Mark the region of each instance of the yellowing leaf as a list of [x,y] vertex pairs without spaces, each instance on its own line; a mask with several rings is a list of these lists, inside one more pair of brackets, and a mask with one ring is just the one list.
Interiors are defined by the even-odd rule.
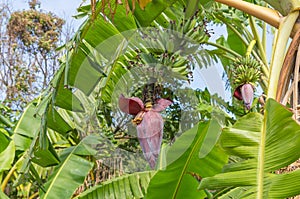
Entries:
[[139,4],[141,9],[144,10],[144,9],[148,3],[152,1],[153,0],[138,0],[138,4]]

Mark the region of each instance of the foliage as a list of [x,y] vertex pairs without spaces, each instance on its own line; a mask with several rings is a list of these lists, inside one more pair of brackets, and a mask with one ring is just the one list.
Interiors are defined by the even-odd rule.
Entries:
[[[299,172],[295,171],[288,174],[282,174],[276,175],[273,172],[295,161],[299,158],[299,144],[300,140],[297,136],[300,130],[299,125],[291,118],[292,113],[272,99],[268,99],[265,108],[266,113],[264,118],[259,113],[251,113],[241,118],[231,127],[223,129],[220,139],[220,144],[222,148],[226,150],[227,154],[241,158],[224,166],[223,172],[212,177],[202,179],[199,186],[200,189],[208,189],[212,190],[224,187],[242,187],[245,191],[241,191],[237,197],[240,198],[256,198],[259,193],[263,194],[263,198],[271,198],[275,197],[284,198],[292,196],[300,193],[297,187]],[[264,153],[257,153],[262,150]]]
[[[209,122],[200,123],[193,128],[186,132],[168,149],[166,155],[162,155],[160,165],[161,163],[160,169],[151,180],[146,198],[155,198],[159,197],[174,198],[182,198],[186,197],[191,198],[202,198],[206,196],[204,191],[199,192],[196,188],[199,180],[203,177],[207,176],[211,176],[221,171],[223,166],[226,162],[228,157],[222,152],[218,146],[214,146],[221,132],[221,127],[216,120],[213,119]],[[209,165],[209,167],[201,166],[202,165]],[[168,184],[168,189],[164,188]]]
[[[5,194],[18,197],[65,198],[133,197],[140,198],[182,198],[186,197],[197,198],[267,198],[288,197],[299,194],[298,171],[285,174],[275,174],[275,171],[291,163],[299,158],[299,126],[292,118],[292,113],[272,99],[275,90],[273,82],[278,72],[280,64],[271,62],[271,68],[266,55],[265,37],[259,37],[259,28],[264,35],[267,31],[264,23],[236,9],[210,1],[159,1],[138,1],[140,7],[135,7],[135,1],[91,1],[91,5],[81,6],[77,17],[88,17],[71,41],[64,46],[67,51],[58,71],[40,97],[29,104],[16,125],[5,116],[0,118],[0,140],[4,145],[0,147],[0,159],[9,156],[5,161],[0,161],[3,169],[0,174],[2,190],[1,197]],[[143,91],[156,79],[153,89],[153,98],[171,98],[175,103],[162,114],[166,121],[164,128],[165,133],[157,171],[149,171],[143,159],[139,157],[140,149],[137,145],[137,138],[128,122],[132,118],[124,117],[116,107],[119,94],[143,98]],[[216,95],[211,95],[208,90],[193,90],[184,88],[185,83],[192,81],[194,68],[212,65],[213,61],[221,61],[224,71],[224,75],[230,78],[233,73],[237,80],[230,81],[232,86],[239,81],[258,81],[261,89],[267,93],[267,101],[258,105],[257,100],[248,112],[235,101],[226,102]],[[275,49],[275,55],[283,51],[288,37],[298,11],[288,16],[282,23],[279,34]],[[210,40],[212,32],[206,28],[209,22],[226,25],[227,37],[221,36],[214,41]],[[106,167],[98,167],[95,160],[113,159],[117,156],[121,160],[116,167],[115,161]],[[32,38],[22,35],[19,42],[28,41],[22,44],[27,50]],[[248,72],[243,63],[252,64],[256,70]],[[172,74],[169,80],[165,81],[158,74]],[[98,175],[109,170],[109,177]],[[52,44],[43,46],[47,49],[55,48]],[[33,37],[42,33],[33,31]],[[242,60],[242,64],[235,63],[237,59]],[[47,41],[50,37],[45,36],[43,41]],[[245,5],[243,1],[238,1],[240,5]],[[243,71],[243,77],[238,76]],[[190,96],[195,96],[195,102]],[[204,49],[208,44],[210,48]],[[32,45],[38,46],[38,42]]]
[[[57,166],[52,174],[49,178],[47,183],[45,183],[45,193],[41,189],[40,194],[41,198],[55,198],[63,196],[67,198],[70,198],[77,187],[83,183],[85,177],[92,168],[94,164],[80,156],[93,156],[98,152],[92,147],[100,142],[99,137],[91,136],[87,136],[76,146],[67,148],[66,150],[62,151],[60,159],[61,161],[60,165]],[[64,183],[65,181],[69,182],[68,184]],[[60,185],[64,184],[64,186]]]
[[115,199],[122,198],[143,198],[147,192],[147,189],[150,181],[152,177],[155,173],[155,171],[146,171],[144,172],[137,172],[133,174],[126,175],[116,178],[112,180],[108,180],[102,184],[95,186],[87,191],[83,192],[78,196],[75,198],[79,198],[81,199],[93,197],[94,198],[117,198]]

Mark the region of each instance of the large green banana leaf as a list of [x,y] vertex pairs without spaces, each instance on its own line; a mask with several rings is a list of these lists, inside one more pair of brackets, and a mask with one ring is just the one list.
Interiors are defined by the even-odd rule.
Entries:
[[[197,178],[212,176],[221,171],[223,166],[228,161],[228,156],[215,145],[221,132],[221,127],[216,120],[210,120],[212,121],[202,123],[189,130],[182,135],[167,152],[167,163],[170,163],[165,169],[158,171],[151,181],[148,190],[147,199],[166,198],[204,198],[206,195],[204,191],[197,190],[198,183]],[[198,176],[194,176],[195,173]]]
[[265,117],[258,113],[250,113],[237,121],[232,127],[224,129],[220,138],[221,146],[226,150],[228,154],[236,156],[241,160],[226,165],[223,172],[212,177],[208,177],[201,180],[199,189],[210,189],[210,190],[227,187],[237,187],[246,188],[239,195],[240,198],[284,198],[293,196],[300,193],[300,183],[299,178],[300,174],[300,170],[284,174],[276,174],[273,172],[299,159],[300,155],[300,128],[296,121],[292,119],[292,113],[273,99],[269,99],[265,106]]
[[143,198],[144,196],[147,192],[147,188],[152,177],[155,173],[155,171],[146,171],[144,172],[138,172],[133,174],[129,174],[116,178],[112,180],[108,180],[101,184],[97,185],[94,187],[82,193],[78,196],[75,198],[86,199],[92,199],[107,198],[111,199],[132,198]]
[[[24,111],[14,130],[14,134],[13,134],[12,138],[15,144],[16,150],[25,151],[29,149],[33,156],[32,155],[31,160],[42,166],[51,166],[59,163],[58,157],[51,144],[49,144],[49,140],[47,136],[45,136],[45,148],[37,147],[38,140],[41,138],[41,134],[40,134],[42,126],[43,120],[47,120],[41,117],[37,112],[37,107],[34,103],[30,103]],[[72,130],[70,126],[55,109],[51,107],[46,113],[47,117],[48,126],[52,128],[59,133],[63,135]]]
[[[0,175],[3,171],[8,170],[11,168],[11,167],[15,157],[15,145],[13,141],[11,139],[8,143],[8,144],[4,149],[0,151]],[[0,141],[1,145],[3,142],[4,144],[6,143],[8,139],[5,137],[1,135],[1,131],[0,133]]]
[[[113,20],[113,24],[111,23],[101,15],[99,14],[95,19],[89,18],[79,31],[80,33],[80,40],[76,41],[77,45],[78,45],[76,51],[71,55],[70,59],[69,68],[67,66],[67,73],[66,75],[68,84],[75,87],[80,89],[86,94],[90,94],[93,90],[98,82],[103,75],[98,70],[94,68],[92,64],[85,62],[86,58],[91,52],[82,41],[82,38],[87,43],[97,50],[101,52],[105,58],[109,61],[111,60],[111,56],[114,56],[119,46],[118,46],[124,38],[120,33],[121,32],[126,30],[135,29],[136,25],[133,17],[130,13],[127,17],[126,14],[125,4],[117,6],[117,12],[114,16]],[[108,39],[115,35],[119,35],[115,38],[120,42],[108,42]],[[101,4],[98,3],[97,10],[101,11]],[[96,48],[96,47],[101,44],[101,48]],[[105,65],[101,65],[100,68],[104,68]]]
[[78,186],[79,187],[83,182],[88,173],[93,167],[93,163],[81,156],[93,156],[98,152],[92,148],[100,142],[99,137],[94,135],[90,135],[92,136],[85,137],[77,146],[71,147],[65,149],[60,156],[61,162],[54,170],[53,174],[49,178],[49,179],[45,185],[45,193],[40,189],[40,197],[43,199],[49,199],[54,198],[52,199],[62,198],[66,199],[70,198]]
[[[16,149],[19,150],[24,151],[29,148],[32,139],[37,136],[41,128],[43,118],[37,112],[37,106],[33,104],[35,103],[30,103],[26,108],[23,113],[14,130],[14,133],[13,138],[15,142],[16,146]],[[72,130],[72,127],[67,123],[64,120],[60,114],[54,108],[50,107],[46,113],[47,117],[48,126],[59,133],[63,135]]]
[[14,136],[13,134],[12,138],[14,141],[16,146],[16,150],[24,151],[28,149],[34,136],[37,135],[37,134],[40,129],[41,119],[37,117],[33,117],[35,116],[35,107],[33,104],[29,104],[24,111],[16,126],[14,130]]

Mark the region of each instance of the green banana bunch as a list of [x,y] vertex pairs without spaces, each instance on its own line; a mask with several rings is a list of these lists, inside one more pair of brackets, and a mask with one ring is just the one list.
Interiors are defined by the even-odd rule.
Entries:
[[249,58],[251,57],[245,56],[247,57],[238,58],[232,65],[232,73],[231,78],[233,81],[233,85],[239,86],[240,85],[248,83],[252,84],[254,87],[256,84],[256,83],[259,79],[261,74],[260,69],[261,67],[259,62],[254,59]]

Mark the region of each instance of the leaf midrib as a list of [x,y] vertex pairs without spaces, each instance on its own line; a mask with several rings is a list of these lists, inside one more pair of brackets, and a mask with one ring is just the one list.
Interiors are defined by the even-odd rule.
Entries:
[[50,192],[49,190],[51,190],[51,187],[52,189],[54,183],[58,177],[60,175],[56,175],[62,172],[61,171],[65,166],[67,162],[70,158],[73,153],[81,143],[81,142],[75,147],[74,148],[67,157],[63,163],[58,170],[55,176],[49,186],[46,193],[45,194],[43,198],[46,198]]
[[[175,191],[172,197],[172,199],[175,199],[178,193],[179,188],[184,175],[187,168],[190,162],[193,155],[189,155],[187,159],[186,163],[183,168],[179,179],[177,185],[176,183]],[[190,154],[194,154],[194,153],[196,149],[199,144],[199,142],[203,141],[203,140],[199,138],[203,137],[200,134],[200,136],[197,140],[194,146],[193,144],[191,145],[196,147],[192,147],[192,149]],[[209,122],[203,130],[204,133],[204,131],[206,132],[209,126],[208,124],[212,122]],[[198,132],[199,130],[199,126],[197,129],[197,133],[196,134],[200,133]]]

